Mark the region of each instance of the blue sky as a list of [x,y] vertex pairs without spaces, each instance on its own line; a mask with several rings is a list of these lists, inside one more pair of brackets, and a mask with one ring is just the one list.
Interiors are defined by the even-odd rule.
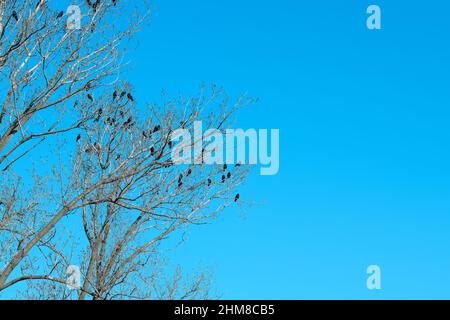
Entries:
[[[153,2],[154,10],[151,24],[138,36],[139,46],[130,53],[131,69],[127,76],[135,84],[137,96],[158,97],[162,88],[171,93],[195,93],[200,83],[216,82],[233,95],[246,92],[261,99],[259,104],[239,114],[238,125],[244,128],[279,128],[281,136],[280,173],[272,177],[262,177],[255,172],[241,192],[245,199],[257,202],[242,215],[237,208],[228,209],[212,226],[192,228],[186,243],[175,250],[174,261],[192,268],[201,265],[215,271],[216,288],[223,298],[309,299],[450,298],[450,151],[449,147],[450,91],[450,45],[448,40],[450,5],[448,1],[371,1],[351,0],[341,1],[255,0],[199,1],[164,0]],[[369,31],[366,27],[366,7],[375,3],[382,8],[382,31]],[[366,290],[366,268],[373,263],[382,268],[382,291]]]

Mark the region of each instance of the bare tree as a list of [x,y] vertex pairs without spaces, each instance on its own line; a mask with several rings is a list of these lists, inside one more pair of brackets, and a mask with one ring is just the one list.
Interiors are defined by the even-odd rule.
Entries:
[[[131,23],[122,31],[113,23],[119,5],[128,1],[83,1],[79,4],[85,12],[82,30],[67,30],[62,12],[52,9],[46,1],[0,0],[0,109],[0,164],[3,168],[0,179],[0,292],[25,282],[29,285],[23,293],[27,298],[80,299],[120,299],[124,298],[147,299],[183,299],[205,297],[209,277],[203,273],[184,281],[180,269],[171,272],[164,265],[164,254],[160,244],[169,237],[178,235],[190,225],[209,223],[220,211],[237,201],[235,188],[244,181],[248,168],[238,165],[232,168],[226,166],[175,165],[170,157],[173,144],[171,133],[178,128],[191,128],[195,120],[202,120],[205,126],[221,130],[229,125],[235,111],[255,101],[244,96],[232,104],[224,92],[214,87],[202,90],[198,97],[170,99],[164,95],[163,103],[138,108],[130,85],[116,81],[121,64],[119,42],[134,31],[147,14],[133,14]],[[71,291],[66,287],[66,270],[72,261],[79,261],[84,282],[79,290]],[[14,170],[25,159],[36,159],[41,152],[36,168]]]
[[[51,211],[41,217],[39,230],[46,230],[45,235],[52,235],[38,240],[34,234],[25,237],[24,243],[38,241],[35,245],[48,262],[41,276],[22,276],[5,283],[5,288],[24,280],[47,280],[63,284],[61,277],[70,260],[66,257],[64,248],[59,248],[59,237],[67,233],[66,228],[61,228],[54,220],[76,214],[81,217],[79,225],[72,225],[85,233],[86,245],[75,246],[76,252],[82,252],[78,260],[82,262],[83,285],[77,298],[83,299],[89,296],[98,299],[141,297],[150,298],[155,296],[172,297],[177,291],[177,280],[171,294],[155,291],[142,290],[141,285],[147,283],[160,284],[154,280],[160,266],[150,263],[160,256],[159,244],[171,235],[193,224],[206,224],[226,207],[236,201],[235,187],[242,183],[248,171],[245,166],[174,165],[171,156],[172,142],[171,133],[181,125],[185,128],[190,128],[195,120],[202,120],[205,125],[220,129],[228,124],[233,112],[254,101],[243,97],[230,107],[227,95],[213,87],[212,91],[193,99],[166,100],[163,106],[150,105],[140,116],[131,96],[117,88],[113,94],[101,97],[95,103],[79,111],[91,114],[96,110],[97,117],[81,127],[82,135],[76,138],[78,146],[75,151],[74,160],[66,171],[66,175],[58,178],[58,185],[66,184],[59,194],[61,198],[60,210],[56,214]],[[187,290],[182,296],[196,296],[202,282],[196,279],[194,289]],[[53,278],[51,272],[60,273],[59,277]],[[25,224],[25,219],[19,221],[20,226]],[[62,162],[57,168],[65,166]],[[30,259],[28,265],[34,264]]]

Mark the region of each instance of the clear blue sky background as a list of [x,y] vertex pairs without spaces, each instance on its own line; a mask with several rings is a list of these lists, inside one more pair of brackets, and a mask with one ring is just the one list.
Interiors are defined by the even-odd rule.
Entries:
[[[136,86],[136,96],[150,100],[164,89],[171,93],[195,93],[200,83],[216,82],[234,95],[246,91],[262,100],[257,106],[239,114],[239,126],[246,128],[279,128],[281,132],[281,171],[276,177],[261,177],[255,173],[241,191],[244,198],[258,203],[247,210],[244,219],[237,208],[228,209],[212,226],[192,228],[186,244],[175,250],[174,260],[190,268],[209,267],[215,272],[217,290],[226,298],[273,298],[277,299],[330,298],[450,298],[450,81],[450,4],[447,0],[413,1],[369,1],[230,0],[226,1],[184,0],[154,0],[153,22],[139,35],[139,45],[130,55],[132,70],[127,74]],[[366,267],[377,263],[382,269],[382,290],[374,292],[366,289]],[[382,6],[382,31],[369,31],[366,27],[366,9],[371,4]]]

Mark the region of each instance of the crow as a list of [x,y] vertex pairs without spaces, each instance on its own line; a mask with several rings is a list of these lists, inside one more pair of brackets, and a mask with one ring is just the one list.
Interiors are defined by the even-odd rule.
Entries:
[[226,178],[225,175],[222,175],[222,183],[224,183]]
[[237,202],[240,198],[240,194],[236,194],[235,199],[234,201]]
[[192,174],[192,170],[190,168],[187,173],[188,176]]
[[18,20],[18,15],[16,11],[15,10],[12,12],[12,16],[17,22]]
[[151,154],[153,156],[155,152],[154,147],[152,147],[150,148]]
[[113,101],[116,100],[118,94],[117,91],[114,91],[113,96]]
[[98,0],[94,3],[93,3],[92,7],[95,13],[97,10],[97,8],[100,3],[100,0]]
[[129,93],[128,92],[127,97],[130,101],[134,102],[134,97]]
[[126,93],[124,90],[122,93],[121,91],[120,97],[123,98],[126,94]]
[[227,177],[229,180],[231,178],[231,174],[232,173],[228,172]]
[[212,180],[210,179],[206,180],[208,181],[208,187],[211,186],[212,182]]
[[90,94],[88,94],[87,97],[92,103],[94,100],[92,95]]
[[59,19],[63,17],[64,13],[64,11],[60,11],[58,15],[57,14],[57,19]]
[[77,139],[76,137],[76,142],[79,142],[81,138],[81,134],[78,134]]
[[223,169],[223,171],[227,170],[228,167],[227,164],[224,164]]

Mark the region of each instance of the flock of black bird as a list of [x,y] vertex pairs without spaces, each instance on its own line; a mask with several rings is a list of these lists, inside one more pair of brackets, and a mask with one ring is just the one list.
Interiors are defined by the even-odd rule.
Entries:
[[[178,188],[181,188],[183,185],[184,174],[180,173],[178,179]],[[230,179],[232,175],[231,172],[227,172],[229,173],[222,175],[222,183],[223,183],[227,180],[225,179]],[[207,180],[207,186],[209,187],[211,186],[213,182],[210,177]],[[235,195],[234,202],[238,202],[240,198],[240,194],[239,193]],[[186,173],[186,177],[190,176],[192,173],[192,169],[189,168]],[[223,171],[226,171],[228,167],[227,164],[224,164],[223,169]],[[240,164],[236,164],[236,167],[240,166]]]
[[[94,12],[96,12],[98,7],[101,4],[101,0],[97,0],[93,1],[89,0],[86,0],[86,4],[91,7]],[[152,133],[156,133],[161,130],[161,125],[156,125],[153,130],[149,133],[143,130],[142,134],[144,138],[148,138]],[[128,93],[123,90],[120,94],[120,98],[127,96],[128,101],[135,102],[134,98],[131,93]],[[124,128],[128,128],[134,126],[131,115],[123,125]],[[94,121],[99,122],[103,113],[103,109],[99,108],[97,112],[97,116]],[[111,125],[116,124],[116,119],[108,117],[105,121],[106,124]],[[225,175],[224,173],[222,176],[222,183],[225,183],[226,179],[230,179],[232,175],[230,171]],[[17,12],[13,9],[11,16],[16,22],[20,20]],[[178,180],[178,187],[181,187],[183,184],[183,174],[180,174]],[[116,89],[113,94],[113,102],[119,97],[119,93]],[[91,93],[87,93],[87,98],[89,101],[94,102],[94,98]],[[59,19],[64,16],[64,11],[60,11],[55,18]],[[207,183],[208,187],[212,185],[212,180],[208,177]],[[76,142],[78,143],[82,137],[79,133],[76,138]],[[236,194],[234,201],[237,202],[240,198],[240,194]],[[188,169],[186,176],[190,176],[192,173],[192,169]],[[153,146],[150,150],[152,156],[156,153]],[[226,171],[228,167],[225,163],[222,171]],[[118,0],[111,0],[114,6],[116,5]],[[169,148],[172,148],[172,141],[168,141]],[[98,149],[98,144],[94,142],[94,149]],[[120,115],[123,119],[124,115],[123,111],[120,111]],[[37,7],[41,4],[42,0],[40,0],[36,6]],[[116,156],[116,160],[120,160],[120,155]],[[182,127],[185,125],[182,123]],[[235,165],[239,166],[240,164]],[[91,149],[87,150],[87,152]]]
[[[99,5],[100,5],[101,1],[101,0],[92,1],[90,0],[86,0],[86,4],[93,9],[94,12],[96,12]],[[118,0],[111,0],[112,3],[115,7],[118,1]]]
[[[93,1],[89,0],[86,0],[86,4],[95,12],[96,12],[98,8],[101,3],[101,0],[97,0]],[[17,12],[18,11],[13,10],[11,14],[11,16],[16,22],[19,21],[19,16]],[[60,19],[64,16],[64,11],[60,11],[55,18]],[[115,7],[118,1],[118,0],[111,0],[112,3]],[[39,0],[36,6],[37,9],[42,2],[43,2],[43,0]]]

